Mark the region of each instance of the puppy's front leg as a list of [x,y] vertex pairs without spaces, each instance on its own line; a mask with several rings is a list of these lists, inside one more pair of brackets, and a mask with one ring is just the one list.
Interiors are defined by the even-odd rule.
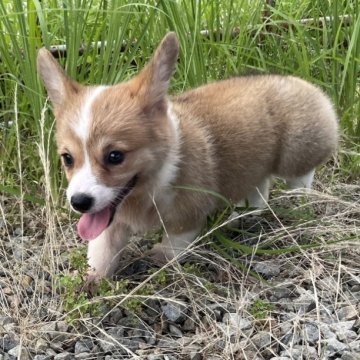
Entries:
[[118,260],[120,252],[126,245],[129,237],[129,230],[125,225],[114,221],[100,236],[95,239],[90,241],[88,245],[88,263],[90,268],[88,274],[88,281],[95,281],[105,277],[111,276],[115,271],[118,265]]
[[169,232],[164,234],[161,243],[156,244],[153,248],[150,253],[155,259],[162,261],[166,260],[170,260],[179,255],[188,245],[194,241],[200,232],[203,226],[200,226],[188,231],[180,233],[173,233]]

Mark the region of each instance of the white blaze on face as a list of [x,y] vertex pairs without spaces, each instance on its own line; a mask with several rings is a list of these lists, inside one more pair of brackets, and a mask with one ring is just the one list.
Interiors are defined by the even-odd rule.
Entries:
[[94,174],[91,167],[90,158],[86,145],[87,140],[89,136],[89,131],[92,120],[92,113],[91,109],[94,101],[106,87],[104,86],[100,86],[90,90],[83,102],[79,117],[73,126],[73,129],[82,142],[82,146],[84,153],[84,164],[74,175],[71,180],[67,189],[67,198],[70,203],[73,195],[82,193],[92,197],[94,200],[94,204],[90,212],[96,212],[102,210],[104,207],[109,206],[110,202],[113,201],[116,194],[115,190],[100,183]]

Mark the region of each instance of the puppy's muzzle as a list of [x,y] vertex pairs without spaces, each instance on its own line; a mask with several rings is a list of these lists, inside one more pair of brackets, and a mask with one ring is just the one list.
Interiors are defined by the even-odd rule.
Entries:
[[88,212],[91,208],[94,202],[94,198],[84,193],[79,193],[74,195],[73,195],[70,200],[71,205],[74,209],[75,210],[81,212],[81,213]]

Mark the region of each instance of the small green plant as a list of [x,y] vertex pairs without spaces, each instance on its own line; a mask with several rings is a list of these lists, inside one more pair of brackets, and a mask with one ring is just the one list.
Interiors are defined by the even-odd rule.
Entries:
[[256,319],[259,320],[267,318],[272,311],[274,311],[274,305],[264,300],[260,299],[259,299],[254,300],[254,301],[250,307],[249,311],[252,316]]
[[199,264],[193,263],[185,263],[183,266],[183,268],[184,272],[188,274],[192,274],[196,276],[201,276],[203,272],[201,271],[201,267]]
[[[78,319],[85,313],[94,316],[99,316],[104,302],[110,303],[118,300],[106,299],[117,295],[122,296],[130,293],[134,285],[124,278],[118,281],[103,279],[95,284],[89,284],[87,281],[87,275],[88,267],[85,248],[81,248],[72,250],[69,257],[70,267],[72,273],[59,276],[58,285],[63,301],[63,310],[68,313],[67,317],[70,322]],[[122,306],[129,311],[137,314],[141,312],[143,301],[143,296],[150,295],[154,293],[153,285],[149,284],[145,284],[131,297],[122,302]],[[155,278],[155,282],[163,285],[169,282],[167,271],[163,270]],[[95,294],[97,297],[97,301],[91,301]]]
[[167,269],[162,269],[158,271],[157,269],[151,269],[148,271],[149,275],[156,274],[153,276],[153,280],[154,284],[158,284],[162,286],[167,285],[171,280]]
[[[66,274],[59,276],[58,286],[63,300],[63,308],[68,314],[68,320],[73,321],[79,318],[82,313],[88,313],[94,316],[99,315],[101,303],[100,302],[92,303],[91,300],[92,295],[88,289],[90,285],[86,281],[86,276],[88,267],[85,248],[79,248],[73,250],[70,254],[70,266],[71,270],[74,270],[74,273]],[[112,287],[109,281],[103,278],[96,286],[96,293],[101,296],[106,296],[112,294]]]

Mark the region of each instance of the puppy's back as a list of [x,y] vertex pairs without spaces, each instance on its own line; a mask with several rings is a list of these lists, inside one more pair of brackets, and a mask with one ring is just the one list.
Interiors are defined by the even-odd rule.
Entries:
[[191,135],[191,128],[203,128],[208,135],[206,141],[211,144],[211,154],[207,155],[214,157],[216,174],[208,175],[218,177],[219,191],[233,200],[243,197],[266,177],[273,174],[286,178],[303,175],[326,160],[336,148],[337,140],[337,119],[330,100],[320,89],[300,79],[291,76],[259,75],[260,76],[240,77],[214,83],[191,90],[173,98],[174,107],[186,132]]

